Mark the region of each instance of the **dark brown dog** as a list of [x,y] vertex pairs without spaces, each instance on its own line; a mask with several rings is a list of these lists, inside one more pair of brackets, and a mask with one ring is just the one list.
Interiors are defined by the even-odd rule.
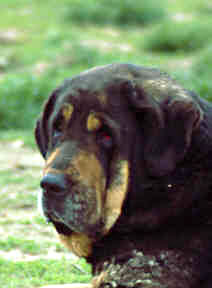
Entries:
[[[63,242],[77,255],[86,257],[93,265],[94,274],[98,275],[103,271],[111,271],[110,265],[120,265],[127,268],[130,281],[125,287],[190,287],[199,281],[203,281],[198,270],[202,255],[207,253],[211,235],[209,224],[211,220],[210,198],[212,183],[210,158],[212,147],[212,109],[210,104],[183,88],[165,74],[153,69],[127,64],[114,64],[106,66],[94,68],[68,80],[52,94],[46,104],[41,118],[37,121],[36,140],[42,154],[46,160],[44,175],[41,184],[43,191],[41,199],[44,214],[54,225]],[[116,276],[109,272],[102,283],[116,283],[116,287],[124,287],[120,270],[114,268]],[[135,269],[129,270],[134,260],[140,263],[139,270],[134,275]],[[160,270],[156,277],[153,270],[154,263]],[[163,250],[163,266],[158,260],[161,255]],[[150,269],[148,278],[144,273],[146,268]],[[204,277],[208,283],[207,275],[206,271]],[[172,270],[171,266],[177,268]]]

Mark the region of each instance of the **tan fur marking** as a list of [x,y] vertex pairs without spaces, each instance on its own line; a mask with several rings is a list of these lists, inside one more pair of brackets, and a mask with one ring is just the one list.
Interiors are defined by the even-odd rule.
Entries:
[[99,161],[94,154],[89,153],[85,151],[81,151],[76,158],[71,161],[71,163],[72,167],[69,168],[64,172],[72,176],[73,172],[72,166],[76,171],[80,173],[76,176],[73,177],[77,177],[77,179],[75,178],[79,183],[83,183],[89,187],[93,188],[96,192],[97,206],[97,215],[94,215],[94,217],[99,216],[102,212],[102,206],[103,194],[105,191],[106,181],[103,169],[100,162]]
[[[105,221],[105,228],[104,233],[107,233],[115,223],[115,222],[118,218],[120,216],[123,203],[126,196],[126,193],[128,189],[129,181],[129,166],[128,162],[123,160],[119,160],[118,167],[116,172],[115,173],[114,179],[108,189],[106,199],[104,215]],[[119,181],[121,183],[116,183],[116,176],[120,178]]]
[[50,167],[45,167],[43,170],[43,176],[47,175],[48,174],[63,174],[63,171],[58,170]]
[[55,148],[57,149],[51,153],[51,154],[46,161],[45,166],[43,170],[43,174],[46,175],[49,171],[51,169],[51,165],[54,160],[58,155],[60,153],[60,149],[59,148]]
[[102,94],[102,93],[97,96],[97,97],[101,104],[104,106],[107,104],[107,95],[106,94]]
[[92,113],[89,114],[87,121],[87,127],[88,131],[96,131],[101,128],[102,124],[102,121],[95,115],[96,114],[92,112]]
[[75,254],[80,257],[88,257],[92,252],[92,245],[93,241],[87,236],[83,234],[73,232],[70,236],[66,236],[61,234],[59,234],[59,237],[62,243],[71,251]]
[[91,284],[93,288],[99,288],[102,283],[103,285],[103,281],[107,279],[107,272],[105,271],[102,272],[97,276],[93,278],[92,279]]
[[74,106],[72,104],[66,103],[65,105],[64,103],[63,109],[62,111],[65,122],[68,123],[71,118],[72,115],[74,110]]

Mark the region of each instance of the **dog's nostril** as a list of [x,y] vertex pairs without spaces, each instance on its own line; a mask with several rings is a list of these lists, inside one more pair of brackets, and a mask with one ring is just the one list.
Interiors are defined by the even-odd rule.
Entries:
[[65,178],[63,174],[46,174],[41,181],[40,185],[44,190],[45,191],[50,194],[54,194],[58,195],[58,196],[62,194],[66,191],[67,187],[66,186],[66,182]]

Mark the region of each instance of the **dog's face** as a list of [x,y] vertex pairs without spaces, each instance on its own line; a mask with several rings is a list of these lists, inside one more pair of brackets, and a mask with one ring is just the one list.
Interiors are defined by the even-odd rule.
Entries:
[[[144,175],[150,174],[157,178],[173,171],[177,162],[182,159],[190,142],[191,134],[200,121],[201,117],[200,110],[194,107],[188,96],[182,93],[182,99],[172,101],[162,84],[163,75],[153,71],[128,65],[117,64],[93,69],[67,81],[51,95],[45,106],[41,119],[37,121],[36,134],[36,139],[41,152],[46,160],[44,175],[41,184],[43,191],[41,198],[43,212],[54,225],[62,240],[77,254],[81,256],[87,256],[91,251],[92,243],[110,231],[122,212],[123,204],[132,188],[134,179],[133,174],[135,162],[141,162],[140,168]],[[164,138],[165,120],[164,112],[168,105],[171,112],[169,120],[183,120],[185,124],[176,148],[170,139]],[[175,96],[179,93],[180,87],[171,89]],[[138,149],[139,144],[140,155],[134,155]],[[161,81],[153,80],[156,76]]]

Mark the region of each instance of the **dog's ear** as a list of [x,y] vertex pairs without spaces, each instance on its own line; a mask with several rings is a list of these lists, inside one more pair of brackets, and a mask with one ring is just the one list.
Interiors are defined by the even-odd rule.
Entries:
[[36,123],[35,132],[35,137],[36,143],[43,157],[45,158],[46,154],[46,149],[45,140],[42,134],[44,133],[42,133],[41,124],[41,119],[38,119]]
[[49,118],[53,110],[54,105],[59,92],[59,89],[57,89],[51,94],[46,103],[44,106],[43,112],[40,118],[40,119],[37,120],[35,130],[35,139],[39,149],[43,157],[44,157],[45,159],[48,148],[49,136],[47,127]]
[[167,174],[171,172],[175,169],[177,163],[183,160],[190,146],[193,132],[198,128],[202,119],[202,112],[199,106],[194,101],[190,101],[176,98],[177,99],[169,99],[169,101],[165,101],[161,106],[162,111],[164,115],[164,127],[162,128],[152,130],[151,134],[147,140],[146,145],[144,152],[144,156],[149,171],[151,175],[156,176],[162,176]]
[[151,85],[146,87],[142,85],[137,81],[127,86],[128,94],[130,98],[130,102],[133,107],[136,118],[139,122],[143,137],[143,143],[141,143],[141,148],[143,152],[143,157],[146,164],[147,171],[151,176],[158,177],[166,175],[174,170],[178,162],[182,161],[191,143],[192,135],[193,131],[198,128],[203,117],[202,110],[191,95],[193,95],[188,91],[183,89],[174,82],[167,78],[167,92],[164,88],[158,87],[159,81],[151,81]]

